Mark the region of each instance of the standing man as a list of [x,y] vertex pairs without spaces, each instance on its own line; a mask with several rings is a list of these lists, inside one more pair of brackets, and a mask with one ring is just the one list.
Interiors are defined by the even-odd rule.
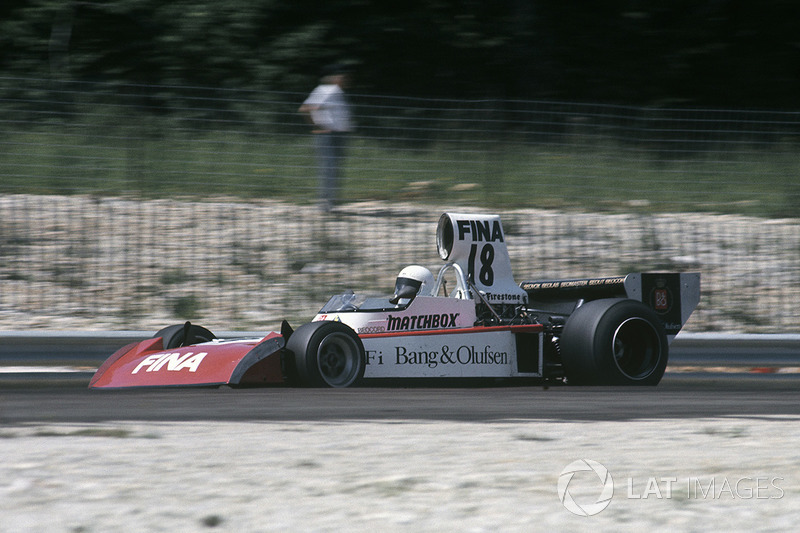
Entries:
[[344,91],[349,82],[349,71],[342,65],[333,65],[326,68],[320,85],[316,87],[300,107],[299,111],[313,127],[319,171],[320,203],[323,210],[327,212],[336,204],[340,175],[348,133],[353,129],[350,107],[347,101]]

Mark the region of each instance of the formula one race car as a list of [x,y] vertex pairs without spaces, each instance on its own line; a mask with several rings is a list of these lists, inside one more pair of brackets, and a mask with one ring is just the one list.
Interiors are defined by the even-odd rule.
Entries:
[[99,368],[88,386],[95,388],[284,384],[314,387],[347,387],[376,380],[475,378],[531,378],[544,381],[565,381],[569,384],[658,385],[666,369],[669,345],[699,302],[700,276],[694,273],[635,273],[620,277],[514,282],[501,219],[495,215],[444,213],[438,221],[437,250],[445,263],[435,278],[429,270],[417,265],[404,268],[397,277],[393,296],[369,298],[350,291],[333,296],[312,321],[293,330],[285,320],[280,330],[259,338],[220,340],[205,328],[188,323],[163,328],[154,338],[122,347]]

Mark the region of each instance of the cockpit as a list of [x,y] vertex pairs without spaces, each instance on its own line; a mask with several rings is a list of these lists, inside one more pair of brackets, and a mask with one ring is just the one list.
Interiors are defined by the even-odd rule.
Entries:
[[[394,295],[386,297],[379,297],[357,294],[350,290],[332,297],[318,313],[325,314],[347,312],[365,312],[398,311],[406,309],[417,296],[436,296],[442,287],[446,291],[447,286],[444,280],[444,274],[453,267],[458,273],[457,279],[465,277],[460,268],[452,263],[442,266],[439,276],[435,279],[430,271],[425,267],[414,265],[406,267],[400,271],[395,281]],[[466,298],[466,281],[456,282],[457,289],[450,295],[459,298]]]
[[410,299],[403,299],[395,304],[391,303],[391,297],[377,297],[354,293],[351,289],[345,292],[331,297],[318,313],[323,314],[328,314],[346,312],[372,312],[397,311],[406,309],[412,300]]

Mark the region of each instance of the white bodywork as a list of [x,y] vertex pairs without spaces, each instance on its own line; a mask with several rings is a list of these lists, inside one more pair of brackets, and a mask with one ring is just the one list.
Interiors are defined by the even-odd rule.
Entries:
[[318,314],[314,320],[330,320],[345,323],[358,333],[364,345],[367,363],[364,378],[427,377],[484,377],[541,376],[541,359],[537,373],[520,373],[517,366],[516,334],[537,335],[536,343],[541,347],[542,337],[540,326],[473,327],[476,320],[474,300],[440,297],[420,297],[415,298],[405,309],[385,311],[348,311]]
[[[406,305],[391,306],[386,299],[367,299],[358,311],[320,312],[313,321],[327,320],[345,323],[360,335],[382,333],[464,328],[472,327],[476,320],[475,300],[427,296],[419,296]],[[386,307],[382,310],[370,311],[364,308],[365,304],[375,303],[386,302]]]
[[436,334],[418,334],[398,336],[376,336],[362,339],[365,347],[367,362],[364,378],[382,378],[405,377],[414,378],[451,377],[459,378],[474,377],[507,377],[517,375],[515,334],[507,331],[464,332],[458,331]]

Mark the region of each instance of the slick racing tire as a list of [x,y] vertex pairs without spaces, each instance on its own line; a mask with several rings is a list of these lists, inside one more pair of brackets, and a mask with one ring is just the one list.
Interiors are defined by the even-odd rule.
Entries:
[[569,384],[600,385],[657,385],[664,374],[668,358],[668,344],[664,328],[655,311],[638,301],[629,299],[600,299],[585,303],[568,318],[561,337],[560,346],[565,375]]
[[298,380],[302,386],[313,387],[332,387],[337,388],[353,386],[364,376],[366,361],[364,348],[360,338],[351,328],[339,322],[319,321],[305,324],[293,332],[285,348],[294,356],[294,366]]
[[[168,350],[199,343],[208,342],[216,338],[212,332],[203,327],[187,323],[183,324],[168,326],[158,331],[153,338],[162,337],[163,349]],[[187,336],[187,328],[188,330],[188,339]]]

